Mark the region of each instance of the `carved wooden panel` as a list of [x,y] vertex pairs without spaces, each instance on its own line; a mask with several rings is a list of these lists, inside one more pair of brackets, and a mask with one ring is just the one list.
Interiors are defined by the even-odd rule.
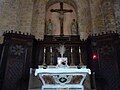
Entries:
[[[4,75],[4,79],[3,86],[2,90],[28,90],[29,75],[29,71],[31,64],[32,54],[33,38],[32,36],[27,35],[23,35],[15,33],[6,33],[5,36],[5,42],[3,42],[8,44],[8,49],[5,50],[7,51],[7,55],[4,51],[4,56],[5,54],[6,58],[5,60],[8,62],[6,62],[6,66]],[[4,47],[6,48],[6,46]]]
[[[39,55],[39,57],[37,56],[35,57],[38,57],[38,61],[40,65],[43,64],[43,60],[45,59],[45,62],[47,65],[51,65],[49,64],[56,65],[57,63],[57,57],[61,57],[60,53],[58,49],[60,46],[60,45],[64,45],[66,50],[65,49],[65,54],[64,52],[63,56],[68,58],[68,64],[70,65],[72,62],[74,65],[78,65],[80,64],[80,60],[79,60],[80,58],[79,49],[81,41],[80,42],[80,37],[78,36],[46,36],[45,35],[44,40],[40,41],[38,41],[37,46],[39,49],[36,49],[37,53],[37,55]],[[52,47],[52,53],[50,50]],[[71,53],[71,49],[72,47],[72,51]],[[45,48],[45,53],[44,51]],[[45,55],[45,58],[44,57]]]
[[[89,48],[88,49],[92,51],[87,53],[89,54],[88,60],[89,60],[91,65],[90,66],[91,70],[95,72],[96,76],[96,82],[98,86],[98,90],[99,90],[99,87],[104,90],[118,90],[120,89],[119,86],[120,79],[118,78],[120,78],[118,64],[119,64],[117,60],[118,56],[117,58],[117,50],[116,46],[119,44],[116,44],[116,42],[118,39],[118,34],[116,33],[110,33],[112,32],[105,34],[96,36],[92,36],[90,37],[88,43],[91,45],[87,47]],[[97,58],[95,59],[92,58],[92,55],[95,53],[97,56]],[[104,85],[103,83],[104,81]],[[98,84],[99,82],[99,86]]]

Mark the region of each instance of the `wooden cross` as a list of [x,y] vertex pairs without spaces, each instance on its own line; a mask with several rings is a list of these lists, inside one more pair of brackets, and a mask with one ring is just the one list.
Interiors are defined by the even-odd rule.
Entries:
[[64,17],[64,13],[71,12],[73,12],[73,10],[63,9],[63,2],[60,2],[60,9],[51,9],[51,12],[56,12],[60,14],[59,18],[60,22],[60,35],[63,36],[64,35],[63,30],[63,25]]

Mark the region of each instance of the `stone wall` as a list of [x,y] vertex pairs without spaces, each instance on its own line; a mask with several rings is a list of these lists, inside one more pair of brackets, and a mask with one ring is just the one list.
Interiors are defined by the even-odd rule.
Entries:
[[42,39],[44,35],[45,27],[45,10],[46,4],[45,0],[39,0],[38,11],[38,21],[36,31],[37,29],[36,35],[35,33],[36,38],[38,38]]
[[[42,39],[44,35],[45,27],[45,23],[46,7],[47,3],[49,0],[10,0],[1,0],[0,3],[0,36],[6,30],[11,30],[25,32],[32,33],[37,38]],[[112,30],[112,31],[116,30],[116,24],[118,30],[120,27],[119,22],[120,24],[120,8],[119,10],[120,5],[120,1],[118,0],[114,1],[114,3],[109,0],[72,0],[76,5],[77,8],[76,8],[78,16],[79,32],[81,39],[85,39],[91,33],[98,33],[104,31],[108,31]],[[69,3],[71,2],[68,0],[62,0]],[[55,2],[55,0],[50,0],[50,2]]]
[[[27,1],[25,3],[24,0],[7,0],[3,2],[2,5],[2,10],[0,18],[0,29],[1,31],[11,30],[25,32],[30,32],[31,24],[32,8],[33,7],[32,4],[32,0],[27,0],[29,1],[25,0]],[[0,32],[2,33],[4,32]]]
[[18,30],[18,19],[19,21],[18,13],[19,8],[18,10],[18,8],[19,4],[18,6],[19,2],[17,0],[13,1],[14,0],[8,0],[4,1],[2,9],[1,21],[0,25],[1,23],[1,25],[0,29],[4,31],[7,30],[12,30],[10,29],[17,30]]
[[[1,15],[2,17],[2,13],[4,2],[4,0],[1,0],[0,3],[0,28],[2,27],[1,23],[2,24],[1,20],[2,22],[2,18]],[[0,36],[3,32],[3,30],[0,30]]]
[[120,1],[119,0],[115,0],[114,5],[115,14],[116,26],[117,30],[120,31]]
[[31,27],[32,18],[33,6],[33,0],[18,0],[20,1],[19,4],[19,12],[18,10],[19,14],[18,12],[19,19],[19,23],[18,21],[19,25],[18,28],[19,26],[19,31],[24,32],[26,32],[31,33],[30,29],[31,31]]
[[90,6],[88,0],[75,0],[77,4],[78,10],[78,14],[79,28],[79,32],[81,39],[86,39],[89,34],[90,33],[92,28],[91,19]]
[[92,31],[90,32],[95,33],[99,33],[105,30],[105,26],[104,19],[101,8],[101,1],[99,0],[90,0],[91,13],[92,21]]
[[114,4],[112,0],[102,0],[101,5],[102,13],[104,17],[105,26],[105,30],[108,31],[115,31],[116,30],[115,21],[115,17]]

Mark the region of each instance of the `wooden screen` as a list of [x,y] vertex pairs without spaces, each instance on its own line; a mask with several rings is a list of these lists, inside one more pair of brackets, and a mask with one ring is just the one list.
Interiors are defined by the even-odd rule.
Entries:
[[28,90],[29,74],[30,65],[31,63],[32,54],[33,38],[35,37],[28,35],[23,35],[15,33],[7,33],[3,35],[5,36],[4,45],[5,51],[3,52],[4,54],[2,58],[3,63],[1,64],[4,66],[3,71],[3,75],[4,73],[3,78],[4,78],[3,83],[2,90]]

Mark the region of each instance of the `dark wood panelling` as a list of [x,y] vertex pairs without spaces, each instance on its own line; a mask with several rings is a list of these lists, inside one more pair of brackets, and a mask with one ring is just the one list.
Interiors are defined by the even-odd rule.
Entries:
[[[90,67],[93,73],[94,71],[96,74],[96,79],[97,89],[100,90],[120,90],[119,84],[120,82],[120,77],[118,65],[119,67],[119,65],[117,53],[119,53],[116,47],[119,45],[115,42],[118,42],[119,40],[119,36],[118,34],[113,32],[114,33],[109,32],[111,33],[108,33],[96,36],[90,36],[88,39],[88,60],[86,61],[89,61],[89,67],[90,65],[89,69]],[[97,54],[97,58],[95,59],[92,58],[92,56],[95,52],[96,56]],[[90,50],[92,51],[89,51]]]
[[4,77],[3,76],[4,80],[3,83],[2,90],[28,90],[29,74],[29,70],[31,66],[32,57],[32,53],[33,43],[34,36],[28,35],[23,35],[16,33],[5,33],[4,36],[5,37],[4,44],[5,52],[2,54],[4,54],[2,60],[3,61],[2,64],[4,68],[2,68],[3,73]]

